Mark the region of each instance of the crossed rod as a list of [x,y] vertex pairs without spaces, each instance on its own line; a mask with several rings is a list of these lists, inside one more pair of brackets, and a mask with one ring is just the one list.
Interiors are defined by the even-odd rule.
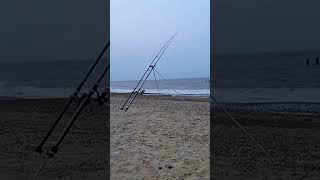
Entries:
[[75,122],[81,113],[84,108],[91,100],[93,95],[97,93],[97,98],[101,106],[105,102],[109,102],[109,96],[105,97],[100,95],[98,89],[102,81],[110,69],[110,64],[107,65],[94,84],[86,95],[80,98],[79,95],[80,92],[86,82],[95,69],[97,65],[101,60],[103,56],[110,47],[110,41],[104,46],[104,47],[92,65],[89,70],[75,90],[70,96],[63,109],[47,133],[39,144],[35,150],[37,153],[42,154],[43,152],[43,147],[46,142],[53,132],[56,127],[59,123],[70,106],[73,102],[77,102],[77,107],[68,123],[50,150],[46,152],[46,157],[35,174],[35,176],[39,175],[39,174],[46,164],[50,158],[52,158],[58,153],[61,144]]

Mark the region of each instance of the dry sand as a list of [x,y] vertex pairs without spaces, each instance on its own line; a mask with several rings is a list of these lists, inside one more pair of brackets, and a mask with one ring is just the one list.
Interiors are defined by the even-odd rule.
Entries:
[[187,100],[183,101],[176,97],[143,95],[137,98],[131,108],[126,112],[119,109],[124,102],[128,95],[115,94],[111,96],[111,122],[110,126],[111,138],[111,179],[209,179],[209,122],[210,116],[208,99],[194,98],[186,98]]

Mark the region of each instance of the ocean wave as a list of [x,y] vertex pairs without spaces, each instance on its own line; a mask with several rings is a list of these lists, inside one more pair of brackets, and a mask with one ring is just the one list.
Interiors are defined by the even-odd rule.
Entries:
[[[210,94],[210,90],[208,89],[174,89],[176,90],[170,89],[159,89],[159,91],[158,93],[158,89],[144,89],[146,94],[158,94],[160,92],[161,95],[176,95],[193,96],[209,96]],[[114,93],[130,93],[134,90],[132,89],[125,89],[115,88],[111,88],[110,91]]]
[[[320,88],[214,88],[212,92],[214,96],[218,102],[235,103],[254,103],[277,102],[305,102],[320,103]],[[67,97],[74,92],[74,88],[42,88],[34,86],[8,86],[6,82],[0,82],[0,96],[8,97],[25,98],[60,98]],[[172,95],[174,96],[178,94],[184,96],[199,96],[210,97],[210,89],[175,89],[175,91],[171,89],[160,89],[160,95]],[[111,87],[110,91],[116,93],[131,93],[133,89],[127,88],[113,88]],[[145,94],[158,94],[158,89],[145,89]],[[84,87],[83,92],[87,91],[88,89]]]

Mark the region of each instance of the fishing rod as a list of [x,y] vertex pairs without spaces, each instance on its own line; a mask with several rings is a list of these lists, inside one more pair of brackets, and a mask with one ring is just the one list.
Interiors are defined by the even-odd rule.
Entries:
[[[155,83],[156,83],[157,89],[158,90],[158,95],[160,95],[160,90],[159,90],[158,82],[157,82],[156,74],[155,74],[155,71],[153,71],[153,75],[154,75]],[[154,69],[155,70],[155,69]]]
[[91,89],[86,97],[81,100],[79,105],[74,113],[71,118],[67,125],[64,129],[63,131],[52,147],[50,151],[46,153],[47,157],[46,158],[40,166],[35,175],[36,176],[38,175],[45,166],[50,158],[54,158],[55,154],[57,154],[59,150],[61,144],[68,133],[75,122],[86,105],[90,102],[91,98],[94,94],[98,92],[98,88],[99,88],[101,82],[110,68],[110,64],[108,64],[108,65],[104,70],[96,82]]
[[64,107],[64,108],[61,112],[58,117],[49,130],[46,135],[42,140],[35,150],[37,153],[41,154],[43,151],[43,147],[47,140],[54,130],[57,125],[60,121],[67,110],[71,104],[74,100],[79,100],[78,94],[79,94],[83,86],[89,77],[92,73],[96,66],[102,58],[105,53],[110,46],[110,41],[108,41],[108,42],[98,56],[83,79],[77,87],[74,93],[72,93],[69,97],[67,102]]
[[127,103],[135,92],[135,91],[138,87],[142,81],[142,80],[146,75],[148,71],[149,71],[152,66],[154,62],[158,57],[163,50],[170,41],[170,40],[174,38],[175,35],[173,35],[173,37],[172,35],[168,41],[167,39],[167,41],[158,52],[150,64],[147,69],[144,73],[142,77],[141,77],[139,81],[133,90],[130,95],[126,100],[122,107],[119,109],[123,110]]
[[[175,37],[176,37],[177,33],[176,33],[170,37],[168,41],[164,44],[148,67],[147,69],[129,96],[121,108],[121,110],[123,110],[127,111],[133,102],[134,100],[141,90],[143,86],[149,77],[151,73],[154,69],[161,58],[166,50],[169,46]],[[139,89],[136,91],[137,87]]]
[[151,69],[149,71],[149,73],[148,73],[140,87],[135,93],[133,97],[133,99],[132,97],[126,108],[126,112],[128,110],[135,99],[143,87],[149,77],[151,73],[152,72],[153,72],[155,67],[157,63],[160,59],[164,53],[165,51],[172,41],[173,40],[171,40],[166,47],[159,57],[155,64],[152,67],[151,65]]

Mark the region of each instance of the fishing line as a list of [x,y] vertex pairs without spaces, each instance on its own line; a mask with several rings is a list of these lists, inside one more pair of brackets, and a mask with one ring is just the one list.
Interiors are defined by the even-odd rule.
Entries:
[[[228,111],[221,105],[216,100],[212,95],[210,102],[211,101],[213,101],[219,108],[223,110],[223,111],[229,118],[231,120],[249,137],[251,141],[253,141],[260,150],[273,162],[275,162],[271,155],[256,141],[242,125],[231,115],[229,111]],[[158,73],[160,77],[164,80],[166,80],[155,68],[154,71]],[[172,88],[177,95],[183,99],[181,100],[187,101],[181,97],[177,91]]]
[[155,81],[157,88],[158,91],[158,95],[160,95],[160,92],[157,80],[154,70],[153,72],[153,76],[154,74]]
[[[171,91],[172,89],[181,100],[186,101],[175,89],[171,88]],[[160,72],[155,69],[153,70],[158,73],[158,74],[161,78],[162,80],[167,81],[169,81],[163,77],[160,73]]]
[[219,104],[213,96],[211,96],[211,100],[209,101],[213,101],[229,118],[231,120],[247,135],[254,144],[256,144],[256,145],[273,163],[275,162],[271,155],[256,141],[242,125],[231,115],[229,111],[226,110],[223,106]]

